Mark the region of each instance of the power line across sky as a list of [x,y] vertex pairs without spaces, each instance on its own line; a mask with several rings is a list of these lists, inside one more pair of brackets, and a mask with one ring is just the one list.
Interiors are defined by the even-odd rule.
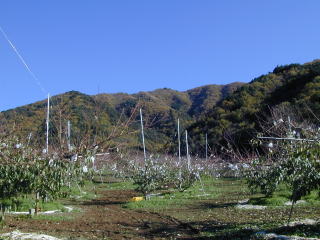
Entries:
[[[212,1],[178,0],[150,1],[142,0],[130,1],[126,0],[108,1],[99,0],[91,1],[35,1],[3,0],[0,4],[0,25],[7,36],[0,36],[0,111],[44,99],[48,91],[52,95],[72,90],[77,90],[89,94],[123,92],[132,93],[166,87],[178,90],[184,90],[207,84],[222,84],[238,81],[247,82],[258,76],[269,72],[278,65],[307,62],[318,58],[320,35],[317,30],[320,21],[317,15],[320,5],[319,1],[272,0],[266,1],[242,0]],[[16,51],[9,44],[9,39]]]

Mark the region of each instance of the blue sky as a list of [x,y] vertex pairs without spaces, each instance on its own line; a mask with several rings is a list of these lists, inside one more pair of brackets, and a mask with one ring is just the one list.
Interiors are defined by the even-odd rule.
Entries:
[[208,84],[224,84],[236,81],[249,82],[254,78],[273,70],[275,66],[293,63],[303,63],[319,58],[320,42],[319,17],[320,1],[316,0],[301,1],[291,0],[219,0],[83,0],[0,0],[0,25],[11,40],[39,80],[45,91],[39,87],[10,47],[4,37],[0,34],[0,111],[44,99],[48,92],[53,95],[72,90],[80,91],[88,94],[126,92],[132,93],[166,87],[178,90],[185,90]]

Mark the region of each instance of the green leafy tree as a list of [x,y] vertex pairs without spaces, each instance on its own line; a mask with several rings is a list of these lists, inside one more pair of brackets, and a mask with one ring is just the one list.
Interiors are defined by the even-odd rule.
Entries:
[[32,147],[22,144],[16,137],[9,137],[0,140],[0,199],[12,199],[23,195],[30,194],[36,196],[36,210],[39,198],[52,200],[56,198],[65,196],[72,185],[83,182],[84,178],[90,174],[90,166],[94,152],[87,150],[87,154],[83,154],[83,161],[71,161],[70,159],[66,159],[56,154],[44,154],[40,151]]
[[290,189],[291,193],[292,206],[289,218],[291,217],[293,207],[296,202],[314,190],[320,190],[320,130],[316,125],[312,125],[310,122],[296,121],[298,114],[291,113],[291,116],[295,116],[295,119],[291,119],[288,115],[281,113],[281,109],[275,109],[273,112],[273,118],[269,125],[264,127],[264,133],[274,138],[265,143],[258,139],[253,141],[259,144],[260,152],[263,148],[267,151],[252,162],[252,168],[248,175],[248,183],[250,188],[254,191],[258,190],[267,196],[271,196],[277,189],[280,184],[284,184]]

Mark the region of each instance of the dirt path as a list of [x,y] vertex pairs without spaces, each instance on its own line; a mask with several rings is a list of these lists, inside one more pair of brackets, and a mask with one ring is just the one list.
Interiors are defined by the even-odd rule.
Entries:
[[59,237],[68,237],[68,239],[189,239],[193,239],[196,235],[197,231],[190,226],[180,222],[175,219],[165,216],[159,214],[132,210],[122,208],[121,204],[137,194],[133,191],[127,190],[109,190],[101,193],[102,197],[98,199],[80,203],[79,206],[83,211],[77,214],[74,220],[55,221],[28,219],[20,219],[16,217],[7,218],[6,225],[2,231],[7,232],[18,229],[23,232],[39,232]]

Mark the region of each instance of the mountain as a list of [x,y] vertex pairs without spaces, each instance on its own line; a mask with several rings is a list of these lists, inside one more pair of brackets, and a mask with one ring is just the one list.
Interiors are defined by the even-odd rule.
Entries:
[[[140,126],[139,107],[143,110],[147,148],[150,152],[171,152],[175,148],[176,128],[177,119],[179,118],[183,129],[197,120],[199,116],[214,108],[217,103],[222,100],[244,84],[237,82],[226,85],[208,85],[182,92],[166,88],[156,90],[148,92],[141,92],[134,94],[119,93],[115,94],[109,94],[87,95],[76,91],[72,91],[55,96],[50,99],[51,104],[50,113],[50,129],[49,136],[51,146],[59,147],[66,146],[66,139],[67,121],[70,120],[72,133],[71,140],[74,145],[79,146],[90,144],[99,144],[101,148],[115,149],[120,147],[129,148],[137,148],[141,145],[139,132]],[[2,132],[15,135],[38,146],[44,146],[45,140],[47,99],[35,103],[9,110],[0,113],[0,124]]]
[[[270,109],[282,106],[288,106],[294,108],[302,117],[307,118],[311,115],[320,116],[320,61],[316,60],[312,62],[303,64],[293,64],[277,67],[270,73],[261,76],[242,86],[219,102],[205,114],[202,114],[197,121],[192,124],[188,129],[192,137],[192,142],[203,145],[204,139],[204,134],[208,133],[209,145],[217,148],[226,145],[226,139],[242,150],[250,148],[250,140],[255,137],[260,130],[260,123],[270,117]],[[192,147],[196,152],[196,146]]]
[[[72,143],[76,146],[84,146],[90,144],[99,144],[102,149],[137,149],[141,147],[139,107],[143,112],[147,148],[149,152],[177,152],[177,134],[176,125],[179,117],[181,125],[181,134],[187,128],[190,138],[189,143],[193,154],[203,154],[205,142],[205,134],[207,134],[210,148],[219,151],[220,147],[231,143],[239,149],[245,151],[250,148],[250,141],[261,130],[260,123],[267,120],[270,116],[270,110],[274,108],[289,107],[295,108],[301,117],[320,116],[320,59],[309,63],[278,66],[271,72],[256,78],[246,84],[237,82],[226,85],[208,85],[181,92],[166,88],[147,92],[141,92],[134,94],[119,93],[115,94],[101,94],[90,96],[79,92],[73,91],[52,97],[51,101],[50,144],[57,147],[66,146],[66,122],[70,119],[72,126]],[[16,135],[23,139],[39,146],[43,146],[45,142],[46,100],[45,100],[6,111],[0,113],[0,131]]]

